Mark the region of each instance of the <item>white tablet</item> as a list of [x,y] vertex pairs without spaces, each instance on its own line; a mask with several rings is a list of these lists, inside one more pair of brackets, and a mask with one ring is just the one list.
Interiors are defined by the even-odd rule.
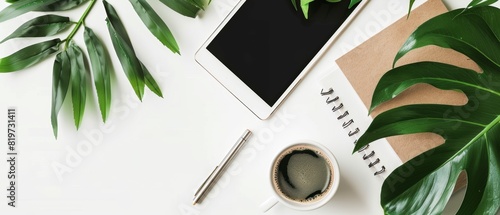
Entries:
[[349,0],[344,0],[338,3],[329,3],[323,0],[317,0],[310,4],[309,19],[304,18],[301,11],[296,11],[290,0],[241,0],[197,52],[195,57],[197,62],[203,67],[242,103],[261,119],[266,119],[271,115],[300,81],[354,16],[369,0],[364,0],[355,7],[348,9]]

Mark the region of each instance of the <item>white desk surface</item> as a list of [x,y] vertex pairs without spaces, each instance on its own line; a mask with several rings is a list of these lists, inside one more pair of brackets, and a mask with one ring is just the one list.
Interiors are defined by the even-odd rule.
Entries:
[[[18,167],[18,208],[8,208],[6,200],[0,201],[0,214],[47,214],[54,215],[107,214],[195,215],[236,214],[248,215],[261,214],[258,205],[272,193],[267,174],[272,157],[283,147],[299,139],[311,139],[328,145],[340,162],[342,175],[340,187],[336,196],[326,206],[314,211],[298,213],[279,204],[267,214],[383,214],[379,202],[379,181],[367,170],[354,171],[350,166],[362,162],[359,157],[350,155],[350,150],[335,150],[336,142],[348,141],[318,95],[320,77],[335,64],[335,59],[407,13],[407,0],[372,0],[281,107],[273,117],[265,121],[259,120],[194,61],[194,53],[237,2],[237,0],[215,0],[196,20],[180,16],[158,2],[150,1],[175,34],[181,47],[182,56],[174,55],[148,32],[126,0],[108,0],[116,7],[126,26],[139,57],[150,69],[164,92],[164,100],[148,91],[142,103],[138,101],[124,74],[112,49],[110,51],[115,68],[112,112],[107,124],[102,124],[95,99],[89,99],[83,123],[78,133],[74,128],[70,103],[66,103],[59,115],[59,137],[56,141],[52,134],[50,119],[52,59],[20,72],[0,75],[0,111],[12,106],[18,107],[19,154]],[[224,156],[242,132],[247,128],[253,131],[254,135],[204,202],[195,206],[191,205],[194,192]],[[112,47],[105,25],[102,4],[98,3],[86,22],[104,40],[108,47]],[[19,18],[0,23],[0,38],[3,38],[25,21],[37,15],[31,12]],[[5,56],[37,40],[11,40],[0,45],[0,56]],[[7,163],[0,160],[0,187],[4,196],[7,180]],[[467,5],[467,0],[446,0],[451,9]],[[76,20],[84,8],[64,13]],[[2,142],[0,156],[6,155],[7,146]],[[75,39],[84,48],[80,32]],[[0,130],[4,131],[6,123],[0,121]],[[0,8],[6,7],[6,3],[0,0]],[[0,139],[7,139],[3,131]]]

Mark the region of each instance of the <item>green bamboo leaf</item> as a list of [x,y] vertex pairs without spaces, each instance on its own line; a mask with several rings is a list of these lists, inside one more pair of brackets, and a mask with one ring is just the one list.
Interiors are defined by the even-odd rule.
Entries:
[[360,2],[362,1],[360,0],[352,0],[350,1],[349,10],[351,8]]
[[471,0],[471,1],[467,7],[463,9],[463,10],[459,15],[471,8],[483,6],[487,6],[492,4],[498,1],[499,0]]
[[144,73],[145,83],[148,88],[154,93],[160,97],[163,98],[163,95],[161,89],[149,71],[146,67],[142,62],[141,62],[140,61],[142,69]]
[[498,1],[499,0],[472,0],[467,7],[467,9],[473,8],[474,7],[483,6],[487,6],[492,4]]
[[133,50],[132,44],[127,32],[117,12],[111,4],[110,4],[105,0],[103,0],[103,3],[109,24],[113,26],[114,31],[118,33],[118,34],[132,49]]
[[469,57],[482,69],[482,73],[450,65],[434,62],[419,62],[398,67],[391,70],[383,76],[376,87],[372,101],[371,110],[386,101],[395,97],[410,87],[418,83],[425,83],[444,90],[454,90],[462,92],[468,97],[468,103],[462,106],[457,106],[430,104],[421,104],[399,107],[382,113],[375,118],[367,130],[358,140],[354,152],[375,140],[390,136],[429,132],[440,135],[446,140],[443,144],[410,160],[392,172],[384,182],[381,194],[381,203],[386,214],[441,214],[452,193],[459,174],[464,170],[467,175],[467,189],[462,205],[457,214],[496,214],[500,207],[500,139],[500,75],[500,27],[497,22],[500,18],[500,9],[493,7],[471,7],[473,8],[455,10],[433,18],[420,26],[408,39],[396,56],[395,62],[411,50],[429,45],[434,45],[455,50]]
[[64,11],[72,9],[77,7],[89,1],[87,0],[58,0],[58,1],[52,4],[38,8],[37,7],[36,11]]
[[53,69],[52,94],[51,122],[53,130],[54,135],[57,139],[58,133],[58,125],[57,116],[64,102],[67,92],[68,92],[71,73],[71,68],[70,61],[67,55],[66,50],[57,54],[54,64]]
[[0,44],[10,39],[16,38],[29,37],[38,37],[53,36],[66,29],[72,24],[69,18],[61,16],[55,15],[45,15],[30,20],[22,25],[11,34],[4,39],[5,40],[0,41]]
[[410,14],[414,4],[415,0],[410,0],[409,3],[408,16],[408,18]]
[[56,2],[60,0],[20,0],[13,3],[7,7],[0,11],[0,23],[7,20],[11,19],[23,14],[37,9],[51,4]]
[[102,43],[92,30],[91,28],[85,27],[84,36],[84,40],[89,54],[96,91],[98,96],[98,100],[101,114],[103,122],[106,122],[107,117],[108,117],[111,105],[111,86],[110,69],[111,65],[109,61],[109,54],[105,49]]
[[13,3],[18,1],[20,0],[6,0],[7,3]]
[[199,12],[200,8],[197,7],[191,3],[186,0],[160,0],[162,3],[169,7],[173,10],[185,16],[192,17],[192,18],[196,17],[198,12]]
[[83,53],[81,49],[73,43],[67,49],[68,56],[70,60],[71,66],[71,87],[73,108],[74,120],[76,128],[79,129],[84,114],[86,101],[86,96],[87,70],[85,66],[85,61]]
[[47,41],[28,46],[16,52],[11,55],[4,58],[0,58],[0,73],[5,73],[12,72],[24,69],[30,67],[43,60],[52,54],[59,50],[59,46],[61,42],[59,38]]
[[297,3],[296,0],[291,0],[293,6],[296,11],[298,11]]
[[[305,18],[308,19],[309,7],[310,3],[314,2],[316,0],[300,0],[300,3],[301,9]],[[360,0],[350,0],[350,3],[348,7],[350,9],[360,2],[362,1]],[[292,4],[296,11],[298,9],[296,0],[291,0]],[[326,2],[333,3],[338,3],[342,1],[343,0],[326,0]]]
[[308,19],[309,5],[312,2],[316,0],[300,0],[300,3],[303,14],[306,19]]
[[186,0],[190,3],[198,8],[202,10],[205,8],[205,4],[203,0]]
[[123,69],[138,98],[142,100],[144,93],[145,84],[144,79],[144,74],[142,68],[138,59],[137,58],[132,45],[123,25],[118,16],[112,5],[106,2],[108,1],[103,1],[108,18],[106,20],[108,28],[109,33],[116,53],[119,59]]
[[142,19],[143,23],[147,26],[151,33],[157,37],[159,41],[169,48],[173,53],[179,53],[179,47],[174,37],[171,32],[167,26],[154,10],[147,2],[146,0],[130,0],[130,1],[138,15]]

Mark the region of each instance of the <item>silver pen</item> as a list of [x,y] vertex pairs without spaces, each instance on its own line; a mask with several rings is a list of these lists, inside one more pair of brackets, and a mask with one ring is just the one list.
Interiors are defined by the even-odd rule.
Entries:
[[229,163],[234,157],[251,135],[252,133],[251,131],[247,129],[237,141],[236,143],[229,152],[224,158],[218,166],[216,166],[214,170],[200,187],[195,194],[194,200],[193,201],[193,205],[194,205],[201,202],[207,193],[208,193],[215,183],[219,178],[222,172],[226,169],[229,164]]

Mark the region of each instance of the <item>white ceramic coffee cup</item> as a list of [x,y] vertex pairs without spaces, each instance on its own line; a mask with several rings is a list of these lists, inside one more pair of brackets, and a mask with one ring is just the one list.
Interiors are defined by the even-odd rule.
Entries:
[[[338,163],[334,155],[325,147],[319,143],[309,140],[302,140],[288,146],[278,153],[272,162],[268,177],[272,188],[273,193],[271,197],[270,197],[260,205],[261,211],[266,212],[278,203],[280,203],[290,208],[297,210],[311,210],[316,209],[320,207],[329,202],[336,192],[339,186],[340,174]],[[292,200],[283,196],[284,194],[279,195],[280,191],[275,187],[274,183],[273,174],[276,163],[279,162],[280,155],[289,149],[299,145],[303,145],[310,146],[313,148],[319,149],[324,156],[323,157],[329,160],[331,170],[330,178],[331,184],[327,190],[323,193],[321,198],[314,201],[308,202],[301,202]]]

